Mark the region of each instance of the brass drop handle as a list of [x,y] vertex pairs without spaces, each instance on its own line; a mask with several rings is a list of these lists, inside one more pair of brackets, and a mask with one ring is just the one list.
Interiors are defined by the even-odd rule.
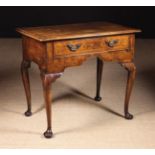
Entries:
[[74,52],[80,48],[81,46],[81,44],[75,44],[77,45],[69,44],[66,46],[68,47],[70,51]]
[[120,41],[116,40],[111,40],[109,41],[105,41],[105,42],[109,47],[113,47]]

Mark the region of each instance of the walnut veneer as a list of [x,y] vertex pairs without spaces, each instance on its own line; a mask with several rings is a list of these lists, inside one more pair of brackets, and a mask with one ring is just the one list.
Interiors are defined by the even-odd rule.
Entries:
[[133,84],[135,78],[136,68],[133,62],[134,55],[135,41],[135,33],[140,32],[140,30],[127,27],[111,23],[105,22],[94,22],[90,23],[72,24],[67,25],[47,26],[42,27],[20,28],[16,30],[22,34],[23,50],[23,60],[21,66],[21,70],[23,82],[26,94],[28,109],[25,113],[26,117],[31,115],[31,96],[28,69],[30,66],[31,62],[35,62],[39,66],[43,87],[46,106],[47,120],[47,129],[44,135],[47,138],[51,138],[53,134],[52,132],[51,119],[51,102],[52,98],[51,91],[50,87],[53,82],[63,74],[65,68],[68,67],[81,65],[86,59],[92,56],[97,57],[97,87],[95,101],[101,101],[100,92],[100,88],[102,75],[103,63],[105,61],[112,61],[119,62],[128,72],[128,77],[126,91],[124,108],[125,118],[127,119],[131,119],[134,117],[128,111],[128,106]]

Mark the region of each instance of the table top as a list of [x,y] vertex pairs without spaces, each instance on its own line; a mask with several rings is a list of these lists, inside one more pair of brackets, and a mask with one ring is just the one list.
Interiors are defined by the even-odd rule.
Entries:
[[87,23],[71,24],[63,25],[47,26],[37,27],[19,28],[17,28],[17,31],[23,35],[27,36],[36,40],[43,42],[47,41],[62,40],[69,39],[82,38],[97,37],[111,35],[117,35],[135,33],[140,32],[140,30],[138,29],[128,27],[112,23],[106,22],[91,22]]

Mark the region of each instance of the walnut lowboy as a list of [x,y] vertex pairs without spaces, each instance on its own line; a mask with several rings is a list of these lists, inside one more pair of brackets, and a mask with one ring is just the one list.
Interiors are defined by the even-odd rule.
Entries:
[[51,119],[51,92],[50,87],[53,82],[62,75],[66,67],[77,66],[81,65],[86,59],[92,56],[97,57],[97,85],[95,101],[101,101],[100,92],[100,88],[102,76],[103,62],[106,61],[112,61],[119,62],[128,72],[128,77],[126,91],[124,108],[125,118],[127,119],[131,119],[134,117],[128,111],[129,101],[135,77],[136,68],[133,62],[134,55],[135,41],[135,33],[140,31],[140,30],[127,27],[111,23],[103,22],[94,22],[92,23],[86,23],[76,24],[62,25],[41,27],[21,28],[17,29],[18,32],[22,34],[23,52],[23,59],[21,67],[22,78],[26,94],[28,109],[25,113],[26,117],[31,115],[31,96],[29,78],[28,69],[30,66],[31,62],[35,62],[39,66],[43,87],[46,106],[47,118],[47,129],[44,135],[47,138],[51,138],[53,134],[52,132]]

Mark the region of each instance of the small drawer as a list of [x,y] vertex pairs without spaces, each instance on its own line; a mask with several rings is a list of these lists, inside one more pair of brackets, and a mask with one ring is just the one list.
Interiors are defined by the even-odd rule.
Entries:
[[100,37],[96,38],[80,39],[72,40],[58,41],[54,42],[54,52],[56,56],[69,56],[82,54],[86,54],[101,53],[111,51],[117,51],[129,49],[129,37],[128,35],[124,35],[122,36],[118,36]]

